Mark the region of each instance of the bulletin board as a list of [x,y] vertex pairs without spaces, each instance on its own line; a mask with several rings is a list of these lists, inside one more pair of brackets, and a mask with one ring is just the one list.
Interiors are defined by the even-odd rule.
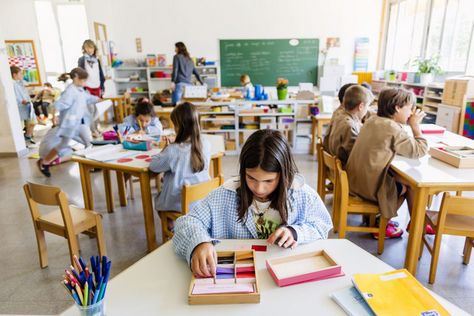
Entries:
[[25,81],[28,86],[40,86],[42,85],[40,76],[38,60],[37,57],[34,42],[33,40],[5,40],[6,48],[8,59],[9,66],[16,66],[22,69],[24,82]]

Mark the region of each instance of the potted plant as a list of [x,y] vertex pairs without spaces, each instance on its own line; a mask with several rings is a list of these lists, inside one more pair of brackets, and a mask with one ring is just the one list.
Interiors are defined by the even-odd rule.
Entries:
[[278,100],[285,100],[287,99],[288,91],[288,80],[284,78],[278,78],[277,83],[277,90]]
[[388,73],[388,81],[396,81],[396,72],[394,70],[390,70]]
[[434,81],[434,75],[442,73],[442,70],[438,63],[439,63],[439,56],[434,56],[430,58],[424,58],[418,57],[413,61],[413,65],[417,67],[420,75],[420,84],[426,85]]

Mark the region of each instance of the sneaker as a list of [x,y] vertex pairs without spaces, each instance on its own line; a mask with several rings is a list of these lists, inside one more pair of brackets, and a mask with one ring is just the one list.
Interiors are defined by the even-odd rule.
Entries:
[[30,136],[24,136],[25,142],[33,144],[37,144],[36,143],[32,137]]
[[40,158],[37,162],[37,165],[40,172],[47,177],[50,177],[51,175],[50,171],[49,170],[49,165],[46,165],[42,164],[42,160]]
[[[435,231],[434,230],[431,226],[431,225],[427,224],[429,225],[426,225],[425,230],[425,234],[428,235],[435,235]],[[407,226],[406,231],[409,232],[410,228],[410,226],[411,222],[409,222]]]
[[[400,228],[393,226],[387,225],[385,235],[385,239],[387,239],[400,238],[403,234],[403,230]],[[372,235],[374,239],[378,239],[379,237],[379,233],[372,233]]]

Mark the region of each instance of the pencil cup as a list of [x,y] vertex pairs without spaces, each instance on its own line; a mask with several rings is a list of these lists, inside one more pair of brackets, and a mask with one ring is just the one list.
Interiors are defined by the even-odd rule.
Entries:
[[78,315],[83,316],[105,316],[105,303],[103,298],[102,300],[92,305],[84,306],[76,305],[79,311]]

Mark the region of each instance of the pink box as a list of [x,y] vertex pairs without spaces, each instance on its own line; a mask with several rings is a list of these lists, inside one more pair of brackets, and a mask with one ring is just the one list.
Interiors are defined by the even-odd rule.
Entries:
[[295,284],[343,276],[344,274],[340,265],[324,250],[318,250],[320,251],[305,253],[297,255],[266,260],[267,269],[272,276],[276,284],[280,287]]
[[104,140],[118,140],[118,137],[116,132],[114,131],[105,131],[107,132],[103,132],[102,135]]

